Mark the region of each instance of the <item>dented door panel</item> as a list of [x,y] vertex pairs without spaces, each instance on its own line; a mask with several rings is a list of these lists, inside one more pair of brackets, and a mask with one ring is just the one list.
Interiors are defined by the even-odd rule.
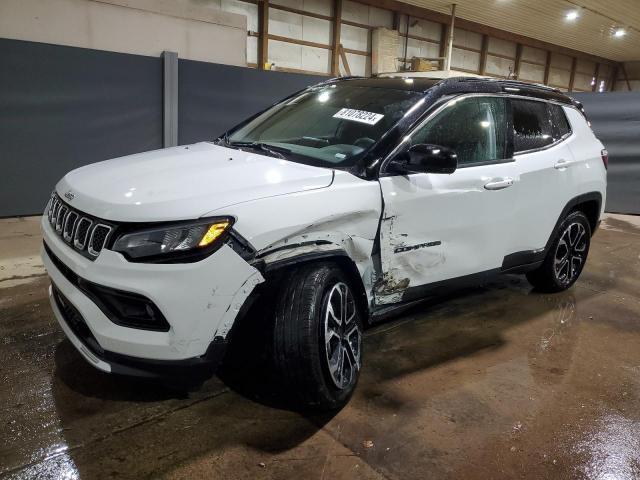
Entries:
[[[452,175],[424,174],[382,177],[380,181],[385,206],[380,227],[380,239],[382,274],[375,287],[375,302],[379,305],[401,302],[406,289],[501,267],[505,254],[511,253],[512,237],[509,233],[516,207],[519,185],[515,161],[457,169]],[[489,191],[486,186],[507,180],[511,180],[508,186]]]

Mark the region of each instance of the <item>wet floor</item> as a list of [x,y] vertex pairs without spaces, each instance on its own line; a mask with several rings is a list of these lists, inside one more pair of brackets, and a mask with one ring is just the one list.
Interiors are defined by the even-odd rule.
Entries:
[[[183,395],[160,385],[102,374],[86,364],[62,334],[50,312],[46,295],[47,280],[32,264],[20,275],[0,276],[0,478],[206,478],[458,479],[545,478],[640,479],[640,226],[635,218],[608,218],[594,238],[587,268],[576,286],[560,295],[534,293],[523,278],[509,275],[483,288],[472,289],[419,306],[401,317],[368,330],[365,340],[365,366],[356,395],[346,407],[335,415],[310,415],[287,410],[265,381],[242,381],[256,372],[237,370],[206,382],[200,390]],[[18,252],[22,262],[32,254],[21,245]],[[20,242],[18,234],[11,239],[0,236],[0,242]],[[11,269],[11,259],[0,258],[0,264]]]

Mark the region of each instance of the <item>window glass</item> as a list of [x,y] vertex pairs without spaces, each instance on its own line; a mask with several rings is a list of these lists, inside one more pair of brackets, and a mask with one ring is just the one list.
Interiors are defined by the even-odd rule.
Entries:
[[505,101],[499,98],[487,97],[471,97],[452,101],[434,118],[412,135],[411,144],[432,144],[451,148],[457,153],[459,165],[503,160],[506,156],[506,120]]
[[561,105],[554,104],[550,104],[553,125],[554,127],[554,134],[556,139],[559,139],[571,132],[571,129],[566,116],[564,110]]
[[335,84],[313,87],[287,101],[274,106],[234,132],[228,139],[228,146],[249,147],[252,142],[276,148],[288,160],[320,166],[343,167],[353,165],[356,159],[361,157],[421,99],[422,92],[372,86],[354,85],[347,81]]
[[541,148],[547,146],[555,141],[554,134],[547,103],[542,101],[518,100],[511,100],[513,113],[514,143],[514,151],[518,152]]

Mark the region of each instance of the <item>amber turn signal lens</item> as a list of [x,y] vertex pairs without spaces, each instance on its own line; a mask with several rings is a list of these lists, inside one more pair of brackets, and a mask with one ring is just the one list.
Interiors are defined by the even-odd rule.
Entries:
[[208,246],[224,233],[229,226],[229,222],[221,222],[210,225],[200,241],[199,244],[200,247]]

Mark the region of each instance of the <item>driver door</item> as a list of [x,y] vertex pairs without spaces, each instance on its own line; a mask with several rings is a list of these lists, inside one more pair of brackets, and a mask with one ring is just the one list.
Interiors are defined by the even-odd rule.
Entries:
[[505,256],[510,253],[519,179],[512,156],[508,132],[509,124],[506,100],[498,97],[470,96],[452,100],[404,139],[401,152],[415,144],[432,144],[448,147],[456,151],[458,158],[458,169],[452,174],[417,173],[406,175],[391,173],[392,166],[381,172],[380,184],[384,201],[384,210],[380,232],[380,254],[382,275],[375,287],[375,300],[378,305],[389,304],[421,297],[440,282],[499,269]]

